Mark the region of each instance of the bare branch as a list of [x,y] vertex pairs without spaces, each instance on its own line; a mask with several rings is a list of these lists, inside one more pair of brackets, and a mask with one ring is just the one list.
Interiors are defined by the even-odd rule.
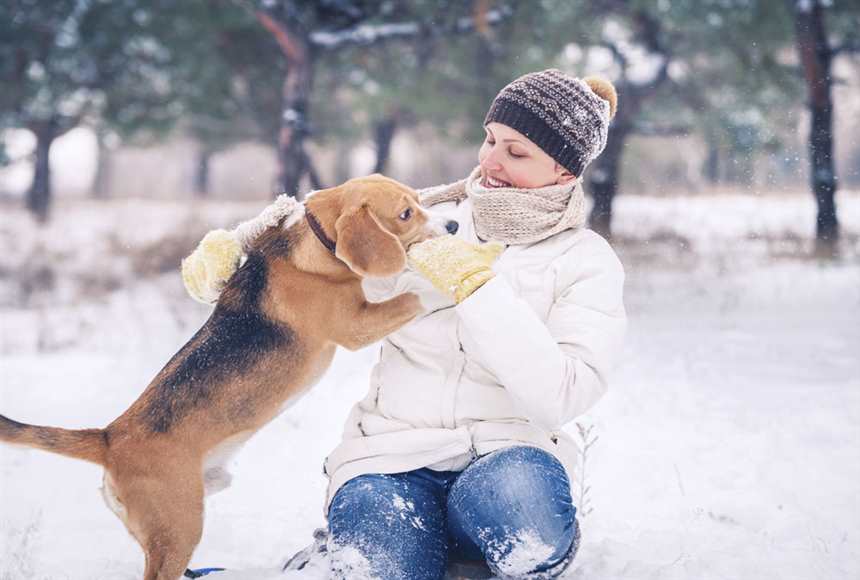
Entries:
[[668,58],[671,54],[670,47],[664,43],[661,34],[663,32],[661,23],[643,10],[638,10],[633,13],[632,17],[640,32],[638,37],[650,52],[663,55]]
[[836,56],[840,54],[860,54],[860,37],[856,38],[849,38],[831,48],[831,55]]
[[658,136],[662,137],[669,136],[689,136],[693,131],[693,127],[686,125],[669,125],[663,126],[644,123],[637,123],[632,127],[632,132],[638,135],[647,136]]
[[271,33],[289,62],[298,62],[304,60],[304,53],[299,44],[294,39],[288,28],[280,23],[270,15],[263,11],[255,11],[254,14],[263,27]]
[[8,167],[23,162],[32,162],[35,158],[36,150],[34,146],[33,150],[15,157],[8,157],[0,162],[0,167]]
[[612,55],[615,62],[619,65],[622,70],[622,76],[624,76],[628,66],[628,60],[626,56],[616,43],[604,40],[597,43],[596,44],[609,50]]
[[648,89],[654,89],[661,85],[665,82],[669,80],[669,66],[672,58],[666,54],[662,63],[654,78],[649,82],[644,84],[639,88]]
[[492,0],[476,0],[473,12],[473,19],[475,23],[475,28],[480,37],[491,40],[492,32],[487,20],[487,16],[490,11],[490,7]]

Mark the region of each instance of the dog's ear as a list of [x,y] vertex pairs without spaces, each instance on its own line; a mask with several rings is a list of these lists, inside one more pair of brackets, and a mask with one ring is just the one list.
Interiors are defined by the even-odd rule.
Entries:
[[336,256],[347,264],[353,271],[362,276],[375,277],[385,277],[395,275],[406,267],[406,254],[398,238],[383,228],[372,214],[366,203],[359,207],[348,210],[335,221],[337,236]]

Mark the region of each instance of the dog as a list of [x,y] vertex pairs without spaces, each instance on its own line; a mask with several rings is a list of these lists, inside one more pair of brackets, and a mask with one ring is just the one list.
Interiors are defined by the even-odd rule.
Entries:
[[432,217],[420,207],[417,192],[395,181],[375,173],[314,194],[305,201],[305,219],[294,220],[286,229],[284,219],[252,241],[245,263],[229,278],[212,313],[197,333],[177,352],[130,407],[105,428],[74,430],[23,424],[0,415],[0,441],[33,447],[104,466],[103,494],[106,502],[146,553],[144,580],[176,580],[182,576],[202,535],[204,496],[229,486],[229,475],[222,465],[239,446],[318,381],[332,361],[337,345],[354,351],[379,340],[408,323],[423,311],[416,294],[404,293],[380,303],[367,303],[361,287],[362,278],[394,276],[406,267],[406,250],[414,243],[456,231],[456,223]]

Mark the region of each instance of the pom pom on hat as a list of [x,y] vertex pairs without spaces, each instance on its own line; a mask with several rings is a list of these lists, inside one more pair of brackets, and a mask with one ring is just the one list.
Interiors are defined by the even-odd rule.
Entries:
[[613,84],[607,78],[596,76],[589,76],[582,79],[591,89],[597,95],[609,103],[610,110],[609,115],[610,119],[614,118],[617,108],[617,93]]

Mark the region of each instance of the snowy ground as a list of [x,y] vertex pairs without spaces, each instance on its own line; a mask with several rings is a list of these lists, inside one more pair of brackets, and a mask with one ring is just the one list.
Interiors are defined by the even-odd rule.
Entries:
[[[628,275],[629,337],[608,397],[582,423],[594,425],[599,438],[589,455],[587,477],[594,511],[584,520],[584,541],[576,565],[566,577],[582,579],[851,579],[860,577],[860,308],[860,194],[842,194],[839,201],[846,240],[841,261],[825,264],[799,256],[808,250],[814,209],[808,198],[714,196],[689,198],[622,197],[617,200],[616,232]],[[193,220],[187,205],[145,202],[114,202],[108,205],[78,203],[59,208],[62,217],[45,232],[38,232],[21,213],[0,223],[0,412],[23,421],[71,427],[104,425],[120,413],[205,318],[207,309],[184,297],[174,264],[206,227],[230,224],[257,211],[259,204],[195,206]],[[234,486],[208,500],[205,533],[192,562],[196,566],[222,565],[237,571],[211,578],[238,580],[286,578],[275,571],[286,557],[310,541],[312,529],[322,524],[322,458],[336,444],[347,409],[362,395],[376,348],[354,353],[340,352],[322,384],[251,440],[234,463]],[[0,579],[139,579],[143,564],[142,553],[100,499],[101,470],[79,461],[0,446]],[[320,578],[314,573],[289,577]]]

